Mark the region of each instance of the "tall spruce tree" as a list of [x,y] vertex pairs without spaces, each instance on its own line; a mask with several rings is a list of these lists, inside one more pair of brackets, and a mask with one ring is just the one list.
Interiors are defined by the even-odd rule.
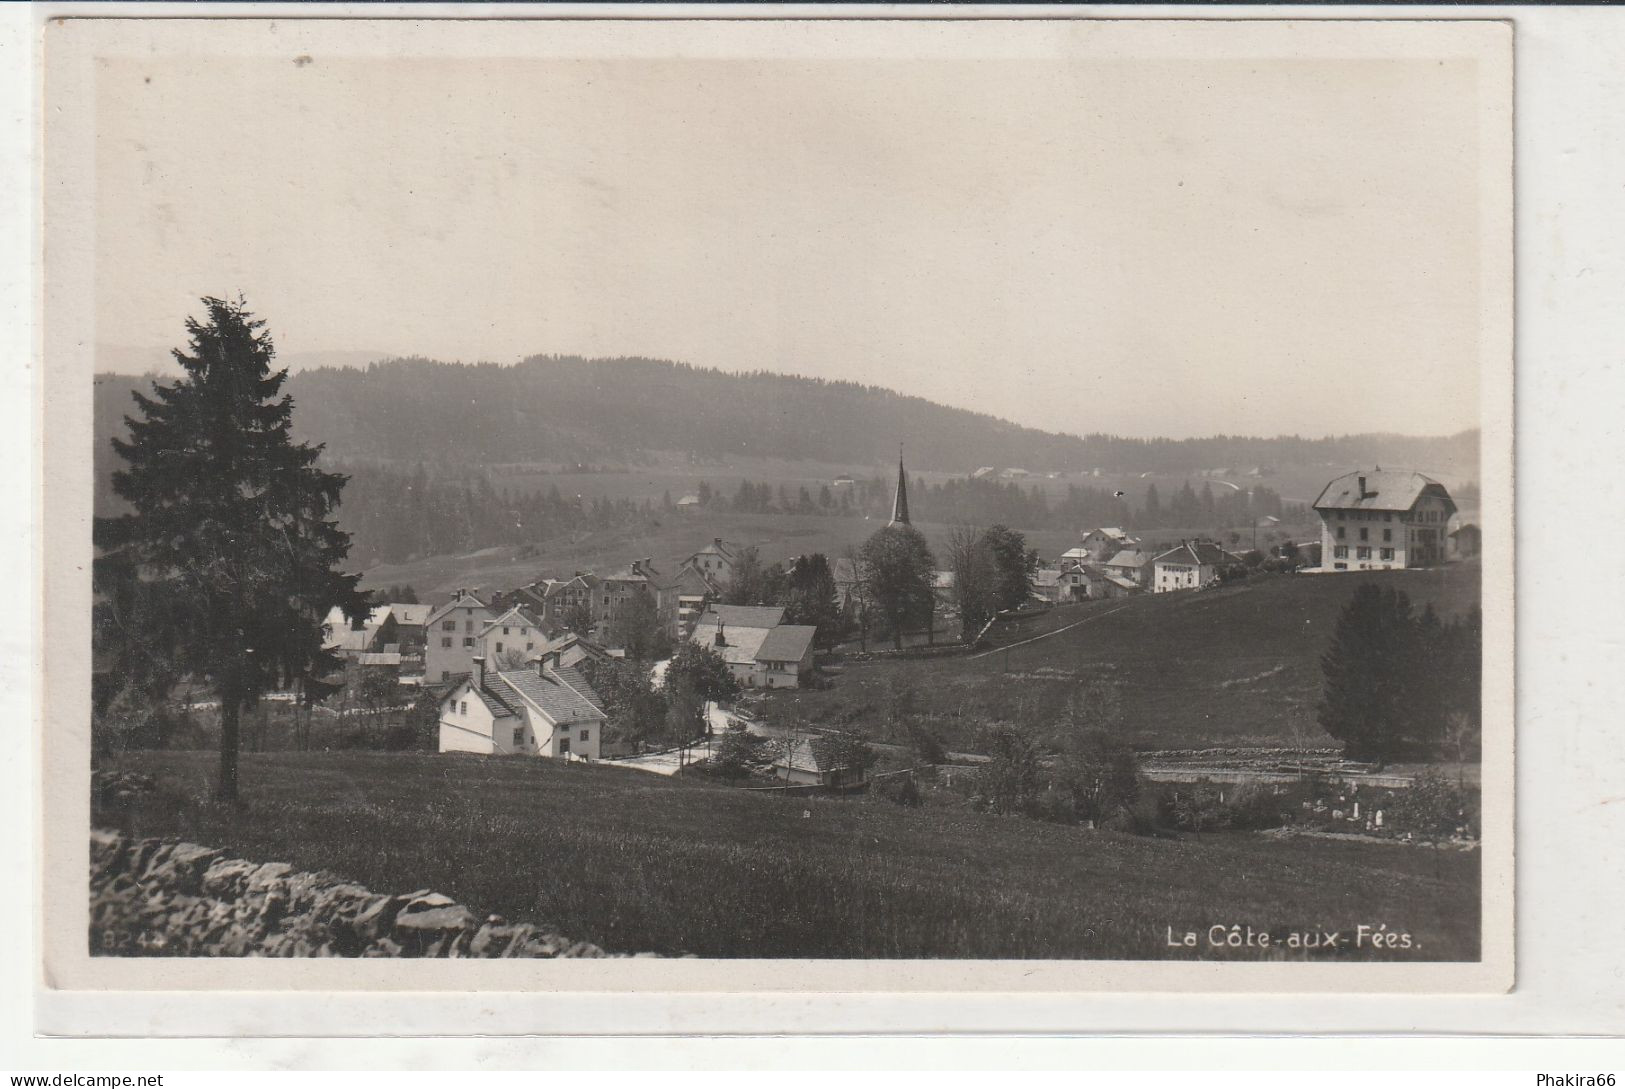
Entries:
[[153,383],[152,396],[133,393],[140,417],[126,417],[129,441],[112,440],[125,466],[113,475],[113,488],[131,507],[129,514],[95,521],[95,588],[112,607],[111,650],[118,665],[150,677],[160,657],[169,676],[206,678],[218,694],[221,708],[219,798],[237,799],[240,711],[268,690],[297,681],[314,682],[337,667],[338,659],[323,649],[323,619],[335,604],[353,619],[365,615],[367,604],[357,587],[360,575],[340,573],[350,542],[331,517],[347,478],[316,468],[321,447],[292,441],[292,399],[279,393],[288,372],[271,370],[274,342],[242,302],[203,298],[208,321],[188,320],[189,346],[172,352],[186,375],[172,384]]
[[1417,654],[1416,624],[1407,594],[1365,582],[1356,589],[1338,619],[1329,649],[1322,655],[1323,693],[1318,720],[1328,734],[1344,743],[1347,757],[1384,760],[1399,754],[1410,739],[1418,712],[1416,691],[1411,683]]

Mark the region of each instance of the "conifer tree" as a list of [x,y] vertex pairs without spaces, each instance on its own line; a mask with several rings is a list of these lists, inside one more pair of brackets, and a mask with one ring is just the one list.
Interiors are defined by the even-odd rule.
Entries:
[[95,522],[96,590],[111,607],[107,631],[118,666],[148,677],[160,657],[168,676],[206,678],[219,696],[221,711],[219,798],[237,799],[240,712],[268,690],[297,681],[314,682],[339,664],[323,647],[324,615],[336,604],[352,619],[367,612],[358,576],[336,570],[348,553],[349,539],[332,518],[346,477],[316,468],[321,447],[294,442],[291,433],[292,399],[279,393],[288,371],[271,369],[273,340],[242,303],[204,297],[207,322],[188,319],[189,346],[172,352],[186,375],[172,384],[153,383],[152,396],[133,393],[140,417],[126,417],[130,439],[112,441],[125,466],[113,475],[113,487],[131,512]]

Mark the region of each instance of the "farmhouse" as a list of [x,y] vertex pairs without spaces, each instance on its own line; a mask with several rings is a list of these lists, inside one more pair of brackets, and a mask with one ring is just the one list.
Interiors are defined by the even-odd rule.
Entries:
[[813,664],[813,639],[817,629],[810,625],[786,625],[782,623],[784,609],[779,607],[714,605],[701,617],[690,637],[691,641],[709,647],[722,657],[736,679],[745,687],[796,688],[811,675]]
[[1208,540],[1199,539],[1192,541],[1184,541],[1178,547],[1158,555],[1154,560],[1154,592],[1158,593],[1205,587],[1217,579],[1221,569],[1242,563],[1241,559]]
[[503,672],[487,671],[484,657],[471,658],[471,673],[453,686],[439,703],[439,751],[503,755],[515,754],[565,759],[597,759],[607,716],[597,695],[577,670],[558,664],[556,655],[540,657],[531,668]]
[[698,495],[690,494],[684,496],[677,500],[675,506],[682,511],[690,511],[698,508],[702,505]]
[[1322,571],[1415,568],[1444,562],[1446,554],[1448,524],[1457,507],[1442,484],[1415,471],[1375,469],[1348,473],[1329,482],[1313,506],[1322,521]]
[[458,589],[451,601],[430,613],[426,625],[428,633],[425,655],[425,683],[443,683],[469,673],[480,634],[496,616],[486,603],[466,589]]

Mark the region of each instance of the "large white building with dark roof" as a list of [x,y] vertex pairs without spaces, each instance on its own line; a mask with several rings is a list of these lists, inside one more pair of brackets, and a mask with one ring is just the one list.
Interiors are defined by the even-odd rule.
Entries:
[[1350,472],[1331,481],[1312,506],[1322,521],[1322,571],[1399,569],[1437,565],[1446,559],[1449,523],[1457,507],[1444,486],[1419,472],[1377,469]]
[[701,616],[689,637],[692,642],[708,647],[722,657],[736,679],[745,687],[778,688],[797,688],[813,671],[815,625],[783,625],[783,608],[775,606],[742,606],[714,605]]

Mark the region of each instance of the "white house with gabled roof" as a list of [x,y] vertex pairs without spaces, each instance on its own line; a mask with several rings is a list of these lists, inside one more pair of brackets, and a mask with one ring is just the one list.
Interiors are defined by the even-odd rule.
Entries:
[[480,635],[497,615],[485,602],[468,590],[459,588],[450,601],[431,612],[426,623],[425,682],[431,684],[445,683],[470,672],[472,659],[479,651]]
[[470,673],[452,686],[439,702],[439,751],[499,755],[524,755],[563,759],[598,760],[607,716],[596,692],[576,669],[559,664],[557,654],[548,654],[521,670],[488,671],[484,657],[474,656]]

